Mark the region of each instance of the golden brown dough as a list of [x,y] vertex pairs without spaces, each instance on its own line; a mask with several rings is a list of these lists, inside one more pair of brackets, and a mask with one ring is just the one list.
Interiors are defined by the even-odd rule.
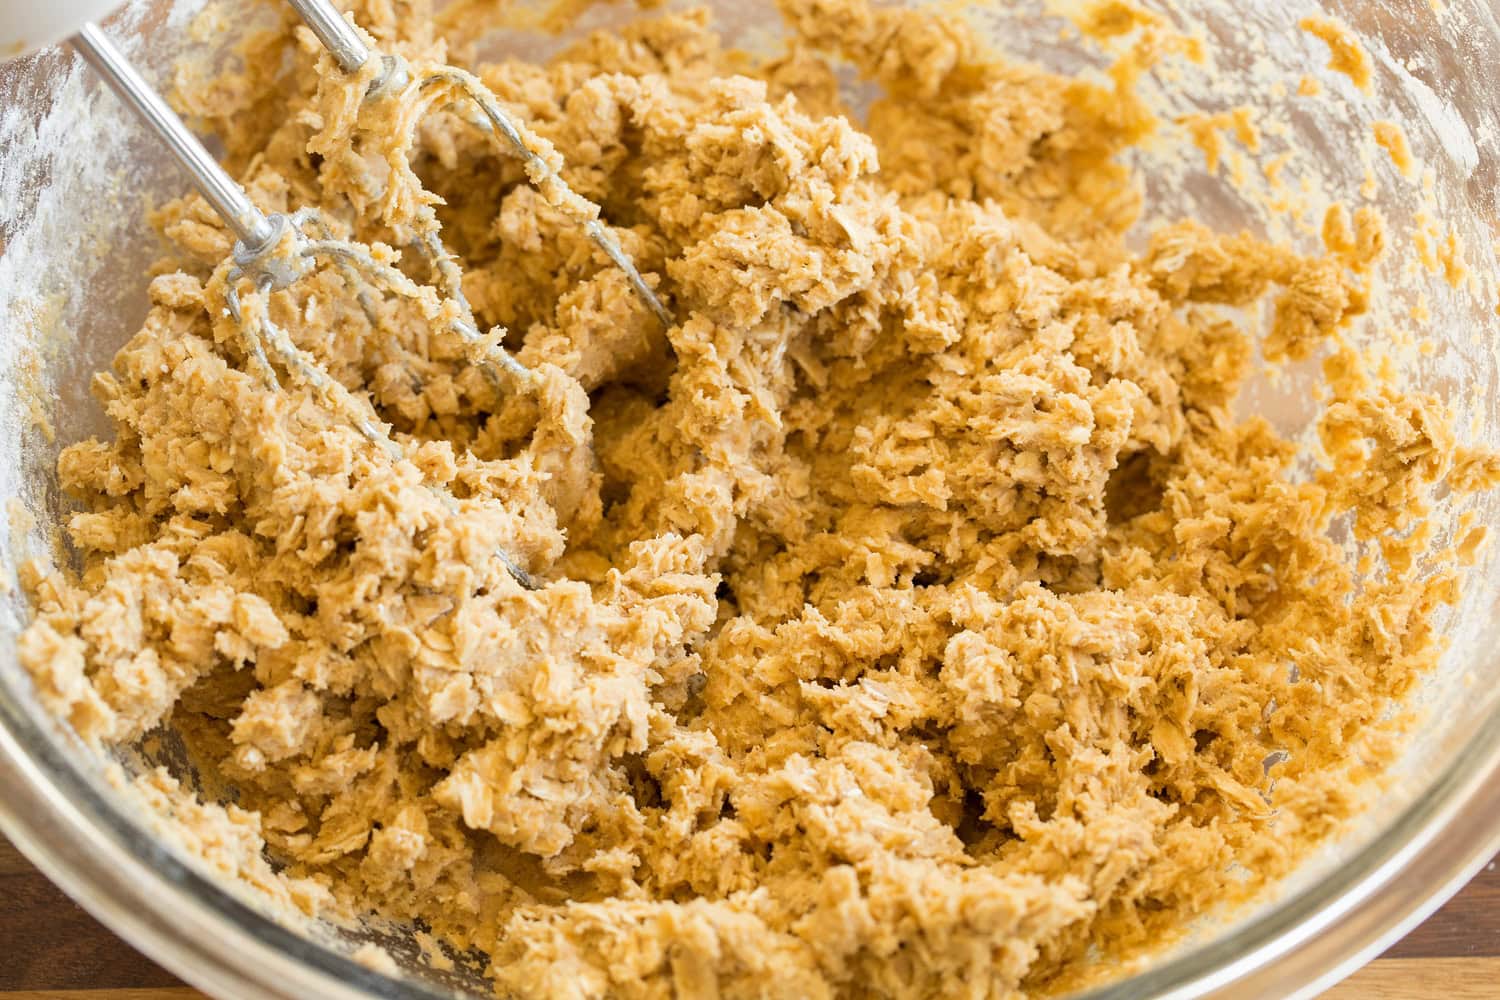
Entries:
[[[1317,257],[1184,221],[1158,229],[1139,256],[1124,244],[1140,198],[1117,155],[1150,126],[1128,83],[1172,42],[1154,21],[1106,22],[1141,37],[1105,87],[990,61],[958,20],[845,0],[781,0],[794,45],[759,69],[722,48],[701,14],[662,16],[580,42],[548,62],[474,65],[578,193],[596,201],[679,321],[665,332],[564,213],[461,115],[430,115],[407,153],[305,33],[286,24],[248,43],[244,71],[218,80],[194,103],[264,206],[318,205],[360,239],[402,246],[431,211],[463,265],[469,299],[538,375],[533,391],[495,385],[418,307],[390,300],[368,316],[332,267],[276,295],[271,308],[296,341],[385,420],[409,457],[395,462],[300,388],[272,391],[248,370],[213,271],[229,239],[196,198],[168,206],[158,221],[177,249],[151,285],[151,316],[94,386],[117,435],[68,448],[60,461],[83,573],[39,575],[22,651],[48,704],[91,740],[127,743],[166,723],[180,732],[212,789],[234,786],[238,827],[251,827],[299,886],[324,886],[335,910],[425,920],[449,945],[487,950],[499,990],[525,997],[1010,997],[1076,986],[1112,956],[1162,943],[1196,915],[1251,895],[1338,827],[1394,747],[1390,707],[1438,655],[1431,614],[1457,593],[1450,573],[1418,575],[1419,521],[1435,487],[1488,488],[1500,473],[1495,457],[1458,448],[1437,400],[1403,394],[1363,373],[1342,332],[1368,306],[1368,273],[1383,244],[1378,215],[1332,213]],[[1229,408],[1255,344],[1228,309],[1271,303],[1267,358],[1330,358],[1319,471],[1298,476],[1296,447]],[[425,2],[355,5],[381,46],[416,62],[446,58]],[[1357,538],[1380,542],[1391,571],[1362,587],[1327,529],[1349,512]],[[832,64],[837,56],[884,89],[862,127],[843,112]],[[494,555],[503,548],[547,584],[522,591]]]
[[1333,18],[1321,17],[1308,17],[1299,21],[1299,28],[1324,42],[1331,51],[1327,69],[1345,75],[1359,90],[1367,92],[1371,89],[1372,67],[1370,58],[1346,24]]

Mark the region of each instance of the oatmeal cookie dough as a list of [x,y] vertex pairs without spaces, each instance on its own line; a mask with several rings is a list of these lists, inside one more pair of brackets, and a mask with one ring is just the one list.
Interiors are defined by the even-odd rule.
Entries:
[[[1355,809],[1400,735],[1391,708],[1440,652],[1432,614],[1457,595],[1452,573],[1420,571],[1432,491],[1493,486],[1500,463],[1457,444],[1438,400],[1403,394],[1366,370],[1344,333],[1366,309],[1384,234],[1374,211],[1329,213],[1324,252],[1310,255],[1185,220],[1156,229],[1140,254],[1126,247],[1141,197],[1119,155],[1153,124],[1128,87],[1173,41],[1147,20],[1122,68],[1102,86],[993,60],[956,19],[845,0],[780,0],[794,40],[784,56],[757,65],[725,48],[702,13],[664,14],[577,43],[548,61],[471,64],[577,192],[593,201],[676,317],[665,330],[579,230],[463,115],[430,113],[408,151],[290,16],[246,45],[240,70],[183,92],[266,209],[314,204],[360,239],[403,247],[422,212],[435,211],[481,322],[503,326],[536,387],[497,385],[415,307],[393,300],[365,309],[333,266],[274,296],[272,311],[296,342],[386,422],[408,458],[396,462],[290,380],[273,392],[249,370],[214,272],[231,239],[196,197],[158,214],[174,255],[157,268],[147,322],[94,384],[117,434],[66,449],[59,473],[82,507],[69,524],[82,572],[38,572],[23,653],[48,704],[93,742],[129,743],[169,725],[188,747],[208,798],[234,797],[234,820],[322,912],[421,920],[450,947],[484,951],[499,992],[520,997],[932,997],[1036,995],[1078,984],[1283,873]],[[1268,360],[1324,358],[1329,393],[1313,475],[1294,475],[1298,448],[1230,407],[1259,339]],[[425,2],[353,6],[380,47],[417,63],[453,58]],[[1343,517],[1389,568],[1360,582],[1328,529]],[[882,92],[862,121],[843,105],[836,69],[846,62]],[[494,553],[509,552],[544,586],[522,590]]]

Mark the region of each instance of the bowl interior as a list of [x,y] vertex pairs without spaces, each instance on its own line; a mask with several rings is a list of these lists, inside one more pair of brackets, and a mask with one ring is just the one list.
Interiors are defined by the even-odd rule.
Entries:
[[[1209,58],[1203,65],[1169,63],[1142,80],[1142,91],[1164,121],[1155,139],[1131,154],[1145,190],[1144,234],[1156,222],[1189,216],[1222,230],[1246,229],[1314,250],[1324,210],[1334,201],[1378,205],[1390,225],[1391,249],[1382,265],[1380,306],[1359,322],[1358,337],[1391,357],[1413,387],[1442,396],[1459,413],[1459,434],[1473,444],[1500,445],[1500,389],[1495,284],[1497,99],[1489,71],[1500,55],[1500,26],[1489,4],[1392,0],[1376,3],[1270,0],[1264,3],[1168,2],[1146,4],[1202,39]],[[144,270],[155,254],[156,240],[142,220],[142,211],[182,192],[187,184],[171,163],[68,53],[52,50],[0,68],[0,433],[15,446],[0,449],[0,496],[9,497],[11,530],[0,533],[0,698],[14,713],[34,710],[29,684],[15,660],[15,638],[27,618],[15,568],[31,553],[63,552],[56,528],[67,511],[54,474],[58,448],[108,428],[86,387],[146,314]],[[1441,619],[1449,644],[1440,669],[1413,694],[1424,715],[1373,809],[1258,905],[1264,911],[1300,889],[1321,884],[1358,848],[1381,837],[1399,813],[1448,772],[1469,738],[1495,713],[1500,662],[1500,548],[1480,551],[1461,603]],[[1069,27],[1059,4],[971,4],[962,11],[994,46],[1011,57],[1067,73],[1101,74],[1113,56]],[[136,0],[107,27],[150,78],[165,82],[175,61],[189,52],[223,51],[231,39],[193,30],[199,1]],[[1305,440],[1318,408],[1316,363],[1254,378],[1239,401],[1241,411],[1270,417],[1283,433]],[[477,43],[486,56],[544,55],[581,33],[641,16],[632,6],[594,5],[561,37],[526,26],[527,10],[513,9],[514,22]],[[338,951],[373,937],[390,948],[414,976],[444,988],[488,991],[473,965],[442,974],[426,967],[408,928],[370,926],[313,932],[319,945]],[[1299,19],[1327,8],[1348,22],[1374,60],[1374,90],[1364,95],[1346,78],[1325,72],[1327,47],[1297,27]],[[1258,149],[1229,143],[1215,172],[1177,119],[1248,106],[1261,126]],[[708,3],[722,36],[751,51],[774,51],[779,42],[770,3],[716,0]],[[1386,120],[1401,123],[1422,170],[1413,182],[1371,146],[1372,126]],[[1462,515],[1500,527],[1500,498],[1485,495],[1439,506],[1440,542],[1453,538]],[[1420,240],[1451,236],[1470,275],[1462,282],[1418,264]],[[1257,916],[1254,910],[1205,924],[1180,950],[1221,939]],[[75,749],[68,733],[52,725],[27,736],[54,747]],[[1310,73],[1323,82],[1324,100],[1296,100],[1299,82]],[[157,756],[175,762],[168,739]],[[98,766],[83,769],[103,789]],[[134,808],[104,792],[128,816]]]

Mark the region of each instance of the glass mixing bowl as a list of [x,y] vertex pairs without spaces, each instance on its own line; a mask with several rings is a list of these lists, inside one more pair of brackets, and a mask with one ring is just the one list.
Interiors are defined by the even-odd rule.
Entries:
[[[0,544],[0,827],[32,861],[104,923],[179,976],[221,997],[273,998],[489,995],[481,976],[462,961],[452,972],[434,972],[423,963],[410,927],[284,927],[229,881],[160,836],[160,822],[119,791],[108,764],[40,710],[16,657],[16,636],[27,616],[15,569],[28,553],[47,551],[65,508],[54,477],[58,448],[104,428],[86,386],[145,315],[143,269],[155,247],[141,211],[187,189],[186,180],[69,53],[53,50],[0,68],[0,438],[0,487],[10,523]],[[1363,321],[1362,334],[1391,348],[1410,384],[1448,398],[1469,441],[1500,444],[1500,371],[1493,275],[1500,106],[1491,83],[1500,52],[1496,9],[1483,0],[1269,1],[1258,3],[1165,0],[1148,5],[1203,39],[1211,64],[1154,72],[1142,88],[1167,116],[1251,106],[1264,124],[1258,150],[1231,148],[1216,173],[1169,128],[1150,148],[1132,153],[1145,186],[1148,220],[1191,214],[1223,229],[1247,228],[1311,248],[1327,200],[1374,199],[1391,223],[1392,245],[1382,276],[1389,308]],[[1408,748],[1362,818],[1254,906],[1200,923],[1185,939],[1090,995],[1100,997],[1309,996],[1378,952],[1443,902],[1500,847],[1500,548],[1492,547],[1474,564],[1463,602],[1442,620],[1450,643],[1440,669],[1413,695],[1421,713]],[[1097,73],[1108,61],[1037,4],[1007,3],[967,9],[983,35],[1011,56],[1070,73]],[[139,0],[107,25],[148,76],[165,83],[175,60],[189,51],[221,51],[227,39],[192,30],[197,3]],[[1373,58],[1375,84],[1368,96],[1326,69],[1327,48],[1297,27],[1299,18],[1324,11],[1344,18]],[[1292,435],[1305,430],[1314,411],[1311,368],[1254,382],[1240,402]],[[1459,288],[1410,262],[1416,231],[1458,234],[1472,279]],[[727,39],[751,48],[773,43],[767,3],[710,2]],[[1375,120],[1401,122],[1427,176],[1408,184],[1368,141]],[[1289,151],[1277,177],[1304,205],[1300,216],[1268,216],[1248,188],[1270,188],[1264,168]],[[513,27],[486,42],[491,50],[543,55],[563,40]],[[1435,512],[1446,532],[1463,511],[1500,526],[1500,498],[1482,497]],[[349,958],[358,942],[385,944],[402,968],[388,975]],[[608,5],[589,8],[574,32],[622,21],[635,12]],[[1304,74],[1320,78],[1324,92],[1319,100],[1292,99]]]

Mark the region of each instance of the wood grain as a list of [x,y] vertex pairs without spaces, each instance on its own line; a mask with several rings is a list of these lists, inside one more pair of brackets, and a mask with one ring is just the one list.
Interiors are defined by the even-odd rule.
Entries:
[[9,876],[25,874],[33,870],[29,862],[22,856],[18,850],[5,839],[0,838],[0,879]]
[[133,988],[145,990],[148,996],[164,996],[163,988],[182,986],[176,978],[158,967],[100,925],[31,866],[9,843],[0,838],[0,957],[0,995],[12,1000],[8,991],[84,990]]
[[[10,845],[0,837],[0,1000],[204,1000],[203,995],[189,988],[110,933],[53,886]],[[1319,1000],[1463,1000],[1500,998],[1500,869],[1492,862],[1456,898],[1380,959],[1325,994]]]
[[202,992],[186,987],[159,989],[52,990],[26,990],[0,993],[7,1000],[208,1000]]
[[[1493,860],[1469,885],[1410,935],[1391,948],[1383,957],[1391,959],[1452,958],[1500,958],[1500,869]],[[1500,997],[1500,978],[1496,978],[1489,997]]]
[[1439,997],[1443,1000],[1491,1000],[1500,995],[1500,958],[1425,958],[1409,959],[1383,958],[1370,964],[1321,996],[1318,1000],[1414,1000]]

